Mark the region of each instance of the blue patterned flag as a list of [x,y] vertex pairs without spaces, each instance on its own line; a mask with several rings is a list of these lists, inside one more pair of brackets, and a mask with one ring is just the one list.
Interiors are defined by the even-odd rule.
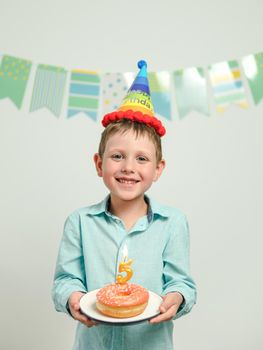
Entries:
[[234,61],[227,61],[215,64],[209,66],[209,71],[210,79],[213,91],[216,108],[217,112],[224,112],[228,106],[232,103],[236,104],[243,108],[248,108],[248,101],[247,101],[244,87],[239,66],[237,61],[233,60]]
[[154,108],[155,114],[163,117],[167,119],[171,119],[171,73],[164,71],[159,72],[149,72],[148,76],[149,80],[149,84],[150,88],[152,101]]
[[62,106],[65,85],[66,83],[66,70],[63,68],[40,64],[37,68],[34,84],[31,102],[30,108],[30,112],[37,110],[41,108],[46,107],[58,117],[60,115]]
[[4,55],[1,62],[0,71],[0,99],[8,97],[13,101],[18,108],[21,108],[23,99],[29,76],[32,64],[32,62],[27,60],[22,59],[10,56]]
[[68,112],[67,114],[68,118],[74,116],[79,113],[83,113],[95,120],[97,119],[99,107],[100,89],[100,75],[96,72],[92,72],[84,70],[73,70],[71,73],[69,91],[68,108]]
[[102,115],[109,113],[119,108],[123,99],[126,95],[127,92],[135,77],[135,73],[106,73],[102,75]]
[[194,67],[190,68],[178,70],[174,72],[174,78],[175,90],[176,102],[180,119],[184,117],[193,110],[195,110],[203,114],[208,115],[209,113],[209,109],[207,91],[207,85],[206,80],[204,74],[204,70],[200,67]]

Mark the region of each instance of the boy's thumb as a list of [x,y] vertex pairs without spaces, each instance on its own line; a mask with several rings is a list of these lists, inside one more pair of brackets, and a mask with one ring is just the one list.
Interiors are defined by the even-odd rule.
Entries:
[[167,311],[170,307],[174,305],[174,303],[172,299],[170,298],[168,297],[170,296],[165,296],[163,299],[163,301],[161,305],[160,306],[160,311],[163,313]]
[[76,311],[80,310],[79,309],[79,304],[80,303],[76,302],[71,306],[73,306],[73,310]]
[[165,299],[165,297],[162,303],[161,302],[160,308],[159,308],[161,313],[163,313],[167,311],[168,307],[167,303]]

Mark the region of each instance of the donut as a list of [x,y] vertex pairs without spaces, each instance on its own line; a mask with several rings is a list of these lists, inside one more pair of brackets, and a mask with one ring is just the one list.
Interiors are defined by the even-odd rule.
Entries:
[[122,284],[118,283],[112,283],[100,289],[96,295],[97,300],[96,305],[97,309],[103,314],[111,317],[120,318],[127,318],[135,316],[141,314],[147,306],[149,298],[149,294],[148,290],[139,285],[131,283],[126,283]]

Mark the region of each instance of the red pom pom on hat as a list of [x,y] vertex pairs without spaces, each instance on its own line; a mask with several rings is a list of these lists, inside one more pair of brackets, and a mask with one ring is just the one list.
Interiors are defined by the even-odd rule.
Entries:
[[134,112],[130,110],[128,111],[130,112],[126,114],[125,112],[121,111],[106,114],[102,120],[102,124],[105,128],[109,124],[113,122],[116,122],[122,119],[126,119],[134,121],[143,123],[149,126],[154,128],[159,136],[164,136],[166,132],[165,128],[162,125],[161,121],[154,117],[143,114],[140,112]]

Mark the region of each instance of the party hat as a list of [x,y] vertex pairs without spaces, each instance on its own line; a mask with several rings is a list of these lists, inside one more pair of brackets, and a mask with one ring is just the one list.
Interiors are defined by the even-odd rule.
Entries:
[[160,120],[159,120],[154,116],[154,112],[153,105],[151,100],[149,84],[147,74],[147,63],[142,60],[138,62],[138,67],[140,70],[131,86],[128,91],[127,94],[122,101],[120,106],[117,111],[112,112],[105,115],[102,121],[102,124],[105,128],[110,122],[115,122],[122,119],[127,119],[138,122],[144,123],[154,128],[159,136],[163,136],[166,132]]

